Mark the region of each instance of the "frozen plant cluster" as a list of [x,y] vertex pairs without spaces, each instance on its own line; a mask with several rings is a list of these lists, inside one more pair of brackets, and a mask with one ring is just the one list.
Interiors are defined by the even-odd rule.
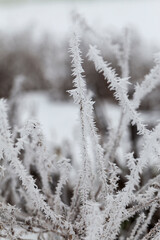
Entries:
[[[87,57],[89,61],[93,62],[96,71],[103,75],[114,95],[122,109],[120,124],[116,130],[111,129],[106,144],[102,143],[94,119],[94,104],[87,90],[80,47],[80,39],[79,32],[75,29],[70,44],[70,53],[72,60],[73,89],[68,92],[79,107],[79,118],[81,137],[80,143],[81,151],[81,169],[75,169],[70,160],[64,157],[59,158],[48,149],[40,124],[36,121],[29,120],[21,130],[15,126],[10,130],[7,113],[7,104],[5,100],[0,99],[0,157],[1,161],[0,172],[0,239],[30,239],[47,240],[51,239],[86,240],[113,240],[117,239],[136,240],[160,239],[160,221],[154,222],[154,226],[148,228],[155,213],[159,209],[160,197],[160,175],[148,180],[147,184],[141,187],[141,175],[153,157],[158,163],[160,156],[160,123],[154,129],[148,129],[138,111],[142,98],[158,85],[160,80],[160,56],[156,54],[155,64],[141,84],[136,85],[132,100],[128,95],[129,73],[129,43],[127,34],[123,50],[118,49],[117,46],[112,46],[117,56],[122,73],[122,77],[118,76],[115,71],[103,58],[101,53],[96,46],[90,46]],[[128,170],[124,187],[120,188],[119,184],[121,168],[114,162],[116,149],[119,145],[123,132],[127,131],[129,124],[136,125],[138,134],[142,137],[143,145],[136,159],[133,152],[129,153],[125,156]],[[72,194],[71,201],[67,203],[62,199],[62,193],[68,184],[72,184]],[[127,235],[122,226],[127,220],[131,222]],[[35,168],[41,185],[31,173],[31,166]],[[58,173],[59,177],[54,190],[54,173]],[[92,156],[87,148],[91,143]],[[12,197],[11,201],[8,196]]]

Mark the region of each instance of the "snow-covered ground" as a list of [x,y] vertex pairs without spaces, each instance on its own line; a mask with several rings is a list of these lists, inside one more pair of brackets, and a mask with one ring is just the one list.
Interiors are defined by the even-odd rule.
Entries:
[[32,93],[26,94],[21,97],[21,100],[19,104],[19,108],[20,124],[22,125],[29,119],[34,119],[38,120],[41,124],[45,135],[48,141],[53,143],[55,145],[61,145],[62,142],[66,140],[70,142],[76,138],[75,133],[77,132],[78,124],[78,110],[77,106],[72,103],[60,102],[54,102],[49,99],[48,95],[40,92],[41,93],[36,93]]
[[[78,106],[72,102],[59,102],[51,100],[46,93],[40,92],[37,93],[33,92],[34,93],[24,94],[20,97],[18,115],[19,115],[20,125],[23,126],[27,120],[32,119],[38,120],[41,124],[44,134],[49,145],[54,146],[61,146],[66,143],[70,145],[67,146],[72,146],[71,149],[73,155],[76,161],[79,162],[80,150],[80,134],[79,115],[79,111]],[[110,128],[117,129],[120,120],[121,110],[119,106],[114,104],[109,103],[104,101],[102,107],[103,111],[103,115],[108,123],[109,121]],[[152,126],[156,125],[160,117],[159,112],[153,110],[152,114],[145,112],[141,112],[142,116],[144,120],[145,124],[152,124]],[[123,141],[123,150],[127,152],[130,149],[129,138],[128,132],[124,134]],[[119,158],[121,153],[121,159],[123,159],[124,152],[119,148],[118,150]]]
[[[32,120],[34,119],[39,121],[49,146],[53,147],[61,147],[65,145],[69,147],[68,151],[72,151],[71,152],[77,165],[81,164],[80,163],[80,134],[79,111],[78,106],[72,102],[59,102],[51,100],[46,93],[41,92],[37,93],[33,92],[34,93],[30,93],[24,94],[20,97],[18,111],[18,115],[19,123],[21,127],[24,125],[27,120]],[[120,117],[120,108],[110,104],[104,103],[103,110],[104,108],[104,116],[106,117],[106,121],[110,121],[112,123],[112,127],[115,128],[118,126]],[[92,155],[91,146],[89,141],[89,152],[91,159],[95,159]]]
[[[46,93],[40,92],[32,92],[30,93],[24,94],[20,97],[18,114],[19,116],[21,126],[25,124],[28,119],[34,119],[38,120],[41,124],[46,137],[48,141],[53,143],[56,145],[61,145],[62,142],[66,141],[72,141],[76,139],[79,134],[79,111],[78,106],[72,102],[66,102],[54,101],[50,99]],[[116,105],[110,103],[104,102],[103,105],[103,114],[107,120],[111,123],[113,128],[117,128],[120,118],[120,110],[119,106],[114,106]]]
[[159,29],[160,15],[160,0],[108,0],[104,1],[100,0],[98,1],[60,1],[50,2],[46,1],[42,2],[30,1],[27,3],[3,5],[0,6],[0,31],[10,33],[16,32],[24,29],[28,27],[30,30],[32,27],[37,37],[45,32],[53,33],[55,38],[62,39],[71,32],[72,28],[71,19],[71,11],[76,10],[82,14],[86,19],[89,25],[95,28],[101,33],[105,32],[106,27],[110,27],[113,30],[121,30],[124,26],[129,25],[136,28],[140,35],[146,39],[150,43],[155,43],[159,45],[160,41],[160,33]]
[[[80,152],[80,134],[79,111],[78,106],[72,102],[57,102],[50,99],[46,93],[41,92],[37,93],[33,92],[34,93],[24,94],[20,97],[18,114],[21,126],[23,126],[27,120],[32,120],[34,119],[41,123],[42,129],[47,141],[51,147],[61,147],[65,145],[72,149],[68,149],[71,153],[74,159],[75,164],[78,165],[81,163]],[[102,107],[104,116],[107,123],[109,120],[110,128],[117,129],[120,119],[121,112],[120,107],[110,103],[104,102]],[[129,138],[128,133],[124,135],[123,140],[125,142],[125,146],[123,150],[128,151],[130,147],[128,138]],[[92,146],[90,140],[88,144],[90,159],[95,159],[91,150]],[[124,153],[121,148],[118,148],[118,154],[121,162],[123,162],[123,155]]]

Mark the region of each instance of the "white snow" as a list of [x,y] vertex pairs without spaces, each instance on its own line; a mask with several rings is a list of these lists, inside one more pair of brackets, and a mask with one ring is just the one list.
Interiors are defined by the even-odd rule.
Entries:
[[77,106],[72,103],[60,102],[55,102],[51,101],[47,95],[43,93],[39,92],[41,93],[34,93],[24,94],[21,98],[19,109],[20,123],[22,125],[29,119],[34,119],[38,120],[41,124],[44,131],[44,133],[48,141],[53,143],[55,145],[60,145],[65,141],[73,141],[76,136],[75,136],[78,126],[78,110]]

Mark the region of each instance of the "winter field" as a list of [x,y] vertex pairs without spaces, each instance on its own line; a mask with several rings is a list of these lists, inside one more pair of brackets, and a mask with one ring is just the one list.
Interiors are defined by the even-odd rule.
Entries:
[[0,239],[27,240],[147,240],[160,240],[160,234],[160,124],[160,33],[159,29],[160,15],[160,0],[150,0],[62,1],[12,1],[0,1],[0,180]]

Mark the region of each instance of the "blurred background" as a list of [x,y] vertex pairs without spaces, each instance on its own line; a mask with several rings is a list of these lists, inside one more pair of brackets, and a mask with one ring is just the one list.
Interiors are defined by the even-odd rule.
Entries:
[[[118,126],[120,115],[120,110],[113,96],[113,93],[107,89],[107,86],[101,74],[97,74],[92,63],[88,62],[86,55],[87,55],[89,44],[96,44],[102,52],[104,58],[116,69],[117,73],[121,76],[121,70],[116,55],[115,49],[123,50],[125,32],[129,33],[130,50],[129,53],[129,73],[131,84],[129,88],[129,96],[132,97],[136,82],[141,82],[154,64],[154,54],[160,50],[160,33],[159,29],[160,17],[160,1],[158,0],[88,0],[84,1],[66,0],[62,1],[58,0],[33,0],[0,0],[0,98],[7,98],[10,104],[9,113],[9,119],[12,128],[15,124],[21,127],[27,119],[34,118],[38,119],[42,124],[47,140],[55,146],[57,152],[61,152],[60,147],[63,144],[70,145],[75,144],[78,132],[78,110],[67,92],[72,86],[71,68],[70,57],[68,52],[69,46],[69,41],[73,28],[73,24],[77,19],[81,26],[81,34],[82,38],[81,45],[82,54],[84,59],[84,68],[88,88],[95,102],[95,117],[98,129],[103,139],[107,136],[108,126],[114,127]],[[140,109],[149,127],[153,127],[159,118],[160,98],[158,86],[152,93],[148,95],[142,103]],[[126,140],[126,151],[130,149],[137,152],[137,142],[136,129],[132,127],[129,135],[125,139],[130,138],[132,144],[128,144],[128,140]],[[120,155],[123,155],[122,149],[119,149]]]

